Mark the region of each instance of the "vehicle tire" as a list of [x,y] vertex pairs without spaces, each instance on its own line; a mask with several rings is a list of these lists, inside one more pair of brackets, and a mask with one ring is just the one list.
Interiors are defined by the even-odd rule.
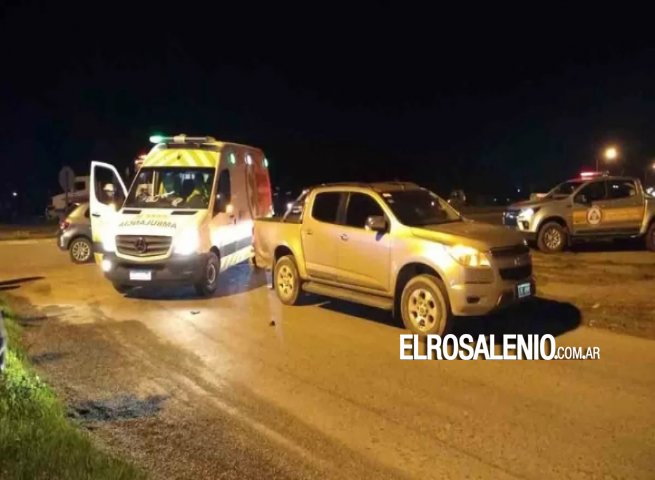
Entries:
[[646,233],[645,238],[645,244],[647,249],[651,251],[655,251],[655,221],[653,221],[649,227]]
[[273,274],[273,281],[275,290],[278,297],[283,304],[290,305],[297,305],[299,301],[301,289],[301,279],[293,256],[288,255],[282,257],[276,262]]
[[568,234],[565,228],[557,222],[548,222],[539,229],[537,240],[537,245],[540,251],[547,253],[555,253],[563,251],[567,243]]
[[442,336],[448,333],[452,326],[452,313],[446,288],[440,279],[432,275],[423,274],[414,277],[406,284],[402,292],[400,303],[401,316],[405,327],[413,333],[424,336],[430,334],[434,334]]
[[91,241],[85,237],[78,237],[73,239],[69,246],[69,252],[70,258],[73,263],[79,264],[88,263],[93,256],[93,247]]
[[121,294],[125,294],[129,292],[130,291],[132,287],[127,285],[116,283],[112,283],[113,288],[119,293]]
[[196,291],[200,296],[208,297],[214,294],[218,286],[218,280],[220,269],[220,265],[218,257],[214,252],[210,252],[203,266],[201,279],[194,284]]

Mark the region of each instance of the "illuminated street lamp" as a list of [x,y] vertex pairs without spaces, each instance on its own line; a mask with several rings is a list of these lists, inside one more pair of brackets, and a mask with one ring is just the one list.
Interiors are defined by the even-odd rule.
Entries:
[[[610,146],[605,149],[603,153],[603,157],[606,162],[611,162],[617,159],[619,155],[618,149],[614,146]],[[599,171],[599,160],[600,159],[596,158],[596,171]]]

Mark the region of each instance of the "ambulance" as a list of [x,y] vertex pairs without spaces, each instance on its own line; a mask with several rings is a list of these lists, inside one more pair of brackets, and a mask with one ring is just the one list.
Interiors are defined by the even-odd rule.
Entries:
[[150,139],[156,146],[146,155],[128,190],[116,168],[110,164],[94,161],[91,166],[90,211],[96,263],[100,264],[105,276],[119,293],[125,293],[136,286],[193,285],[198,294],[210,297],[218,287],[219,274],[234,265],[253,258],[253,222],[256,218],[272,216],[273,212],[268,162],[260,148],[220,141],[210,137],[190,137],[178,135],[173,137],[154,136]]

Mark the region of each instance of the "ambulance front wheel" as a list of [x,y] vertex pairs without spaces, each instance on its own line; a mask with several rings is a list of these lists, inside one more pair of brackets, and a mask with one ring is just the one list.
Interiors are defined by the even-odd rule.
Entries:
[[214,294],[217,288],[218,284],[219,271],[220,267],[218,256],[214,253],[210,252],[203,264],[200,279],[194,285],[197,293],[202,296],[208,297]]

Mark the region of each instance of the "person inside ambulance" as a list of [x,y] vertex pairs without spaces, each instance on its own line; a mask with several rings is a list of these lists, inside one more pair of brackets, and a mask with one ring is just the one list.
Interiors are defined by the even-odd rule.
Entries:
[[[191,208],[204,208],[207,206],[209,198],[209,190],[204,180],[204,176],[200,173],[196,173],[192,179],[188,179],[184,181],[182,187],[183,193],[186,203],[186,207]],[[188,195],[184,195],[189,191]]]

